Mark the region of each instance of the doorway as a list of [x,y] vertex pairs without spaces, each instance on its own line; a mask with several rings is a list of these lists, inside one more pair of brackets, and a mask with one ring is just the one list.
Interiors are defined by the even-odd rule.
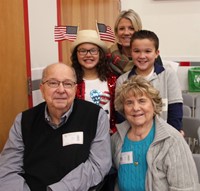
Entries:
[[29,103],[29,99],[32,95],[28,95],[27,86],[27,79],[30,78],[30,74],[27,75],[28,71],[27,67],[28,65],[30,69],[30,63],[28,60],[28,53],[27,55],[28,45],[25,36],[25,22],[24,18],[28,15],[25,15],[24,9],[27,4],[27,0],[14,0],[10,1],[6,0],[0,0],[0,19],[1,17],[0,34],[1,43],[0,50],[0,80],[1,84],[0,105],[0,151],[1,151],[7,139],[10,128],[17,114],[18,113],[26,109],[30,106]]

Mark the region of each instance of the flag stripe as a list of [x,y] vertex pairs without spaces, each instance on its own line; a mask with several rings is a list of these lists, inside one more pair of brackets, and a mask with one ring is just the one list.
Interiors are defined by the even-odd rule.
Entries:
[[54,37],[55,41],[57,41],[68,40],[73,42],[76,39],[78,27],[76,26],[55,26],[54,31]]
[[105,24],[101,23],[97,23],[97,26],[101,40],[112,42],[114,43],[115,41],[115,36],[110,26],[106,26]]

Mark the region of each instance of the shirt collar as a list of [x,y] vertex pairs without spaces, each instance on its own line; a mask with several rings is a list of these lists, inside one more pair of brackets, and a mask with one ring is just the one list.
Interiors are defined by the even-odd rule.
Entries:
[[[154,73],[158,74],[157,75],[164,71],[166,69],[161,65],[159,65],[156,61],[154,64]],[[132,75],[136,75],[136,66],[133,66],[132,70],[129,72],[128,77],[129,79]]]
[[69,110],[62,115],[61,117],[61,121],[58,125],[54,124],[51,120],[51,118],[48,111],[48,107],[46,103],[45,110],[45,119],[50,126],[54,129],[56,129],[63,125],[65,123],[66,123],[69,117],[72,112],[74,103],[73,102]]

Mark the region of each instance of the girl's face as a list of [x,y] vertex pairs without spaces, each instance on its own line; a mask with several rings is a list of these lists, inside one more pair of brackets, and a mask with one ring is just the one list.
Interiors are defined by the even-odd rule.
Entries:
[[155,59],[157,58],[159,54],[159,50],[156,50],[155,47],[154,42],[148,39],[137,39],[133,41],[131,45],[131,53],[134,64],[137,68],[136,70],[138,74],[145,76],[149,74],[152,70],[154,66]]
[[133,26],[130,20],[125,18],[122,18],[119,23],[118,25],[117,32],[117,37],[120,44],[125,47],[130,47],[130,42],[132,34],[133,36],[134,31],[135,31]]
[[84,43],[80,45],[79,45],[77,49],[77,55],[78,61],[84,70],[92,69],[96,68],[97,63],[98,65],[99,59],[99,47],[96,45],[89,43]]

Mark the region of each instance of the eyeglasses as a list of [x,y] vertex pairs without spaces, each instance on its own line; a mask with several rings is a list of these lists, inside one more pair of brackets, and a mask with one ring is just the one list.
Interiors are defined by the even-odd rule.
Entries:
[[71,80],[60,81],[53,79],[49,79],[51,80],[48,80],[44,82],[41,83],[44,84],[46,83],[50,88],[58,88],[60,85],[61,82],[63,86],[65,89],[70,89],[74,87],[76,83],[76,82],[71,81]]
[[87,55],[88,51],[91,55],[97,55],[99,51],[99,49],[95,48],[93,48],[89,50],[84,49],[80,49],[76,51],[80,54],[79,55],[83,56]]

